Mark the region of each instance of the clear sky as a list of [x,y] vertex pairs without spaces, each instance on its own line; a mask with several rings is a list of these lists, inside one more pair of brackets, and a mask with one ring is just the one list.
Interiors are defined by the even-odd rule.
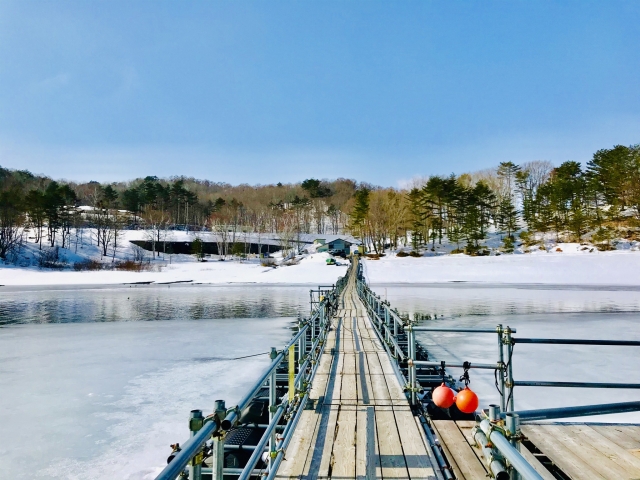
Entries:
[[556,164],[566,160],[587,161],[596,149],[640,142],[640,1],[466,1],[316,1],[61,1],[0,0],[0,165],[75,180],[119,180],[148,175],[187,175],[234,183],[291,182],[310,177],[328,178],[349,177],[391,187],[417,175],[460,173],[493,166],[502,161],[549,160]]

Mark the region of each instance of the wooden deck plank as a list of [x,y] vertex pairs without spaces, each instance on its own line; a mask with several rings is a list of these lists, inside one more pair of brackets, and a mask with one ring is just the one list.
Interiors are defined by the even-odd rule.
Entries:
[[310,389],[309,394],[309,398],[314,401],[316,401],[320,398],[325,396],[329,375],[327,374],[320,374],[316,373],[316,375]]
[[635,456],[640,457],[640,442],[627,434],[629,431],[627,426],[619,425],[621,426],[607,425],[591,425],[591,428],[615,443],[619,446]]
[[570,426],[561,426],[561,428],[567,428],[578,437],[587,442],[596,450],[602,454],[608,459],[620,467],[632,478],[640,478],[640,459],[636,457],[587,425],[572,425]]
[[351,404],[353,405],[358,404],[359,399],[357,389],[358,377],[356,373],[356,353],[343,353],[343,364],[341,386],[341,393],[340,400],[342,405]]
[[326,405],[322,407],[322,417],[319,422],[318,427],[318,431],[315,443],[311,446],[312,450],[310,453],[310,461],[305,469],[308,473],[308,478],[311,480],[326,479],[330,478],[330,470],[332,466],[332,455],[333,445],[335,438],[338,415],[340,406]]
[[466,480],[478,480],[486,478],[487,472],[483,464],[479,460],[472,448],[466,440],[455,422],[447,420],[432,421],[441,443],[445,445],[450,454],[450,458],[454,460],[457,468],[461,476]]
[[356,406],[349,406],[341,405],[338,413],[336,434],[333,446],[331,464],[332,465],[330,478],[354,478],[356,474],[356,431],[357,413]]
[[606,478],[596,471],[592,469],[590,465],[585,465],[585,461],[574,451],[553,435],[543,429],[542,425],[534,425],[528,424],[521,427],[523,434],[542,452],[557,465],[560,469],[574,480],[589,480]]
[[476,456],[481,464],[485,465],[484,460],[482,453],[479,448],[473,447],[475,440],[472,435],[472,431],[476,424],[476,421],[471,421],[459,420],[455,422],[460,431],[467,442],[471,447],[473,452]]
[[521,454],[525,459],[536,471],[544,480],[556,480],[556,479],[537,458],[532,452],[527,449],[525,445],[521,445],[520,450]]
[[369,368],[372,387],[373,397],[376,405],[390,404],[391,399],[387,385],[377,354],[373,354],[367,353],[366,356]]
[[634,425],[626,425],[625,424],[624,429],[625,434],[638,441],[640,441],[640,426]]
[[627,478],[625,468],[621,467],[617,462],[608,457],[598,448],[593,447],[580,433],[575,431],[572,426],[558,425],[550,425],[543,428],[564,443],[567,447],[571,449],[588,464],[590,468],[597,472],[606,478],[618,478],[622,479]]
[[359,352],[355,357],[356,365],[355,367],[358,374],[356,378],[357,394],[359,403],[363,405],[370,405],[374,403],[371,377],[368,364],[365,353]]
[[356,449],[356,478],[359,480],[368,480],[372,478],[376,478],[376,471],[380,471],[380,458],[378,454],[378,444],[375,415],[375,407],[371,406],[359,406],[357,414]]
[[[390,362],[366,314],[366,309],[357,296],[352,276],[340,300],[341,308],[332,320],[334,326],[330,333],[310,390],[311,399],[324,397],[324,401],[316,404],[316,409],[303,412],[277,478],[331,479],[338,480],[353,478],[364,480],[375,478],[423,478],[436,479],[420,424],[416,422]],[[336,351],[332,356],[331,347]]]
[[429,459],[423,439],[415,423],[414,417],[409,408],[394,407],[394,414],[400,438],[400,441],[405,459],[410,479],[432,480],[436,478],[433,468]]
[[296,431],[299,429],[300,435],[296,435],[297,441],[291,443],[285,454],[285,458],[282,462],[276,476],[277,479],[289,479],[298,478],[300,474],[304,472],[305,465],[311,450],[311,446],[316,436],[316,430],[320,416],[314,410],[306,410],[302,412]]
[[367,327],[365,323],[364,318],[360,317],[356,317],[358,326],[358,335],[359,333],[361,339],[367,340],[371,340],[371,334],[372,332]]
[[442,440],[440,432],[437,429],[437,425],[432,422],[432,426],[439,443],[449,464],[454,475],[457,480],[466,480],[466,478],[463,474],[460,468],[457,464],[454,457],[451,453],[447,447],[446,443]]
[[378,453],[380,457],[380,474],[383,479],[404,479],[409,478],[406,463],[394,414],[393,407],[375,406],[375,417],[378,440]]
[[385,373],[385,378],[391,399],[400,400],[404,403],[407,401],[403,386],[399,382],[391,365],[389,357],[386,353],[378,354],[378,355],[382,368]]

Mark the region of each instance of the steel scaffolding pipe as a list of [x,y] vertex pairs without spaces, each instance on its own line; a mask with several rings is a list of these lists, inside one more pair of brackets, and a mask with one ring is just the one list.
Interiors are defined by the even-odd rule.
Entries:
[[248,480],[253,474],[253,468],[261,458],[262,455],[267,445],[271,438],[272,433],[275,433],[275,429],[287,405],[286,401],[279,406],[272,420],[255,449],[248,462],[243,469],[242,472],[238,478],[238,480]]
[[190,461],[192,457],[198,453],[204,444],[218,428],[217,424],[213,422],[207,422],[202,428],[181,447],[182,449],[156,478],[156,480],[173,480],[182,473]]
[[480,422],[480,428],[487,438],[497,449],[515,470],[521,475],[524,480],[544,480],[529,463],[524,458],[517,449],[513,447],[511,443],[503,436],[501,432],[493,428],[493,425],[486,419]]
[[496,457],[494,450],[490,445],[485,434],[479,427],[475,429],[474,439],[476,443],[481,449],[487,463],[491,471],[493,477],[497,480],[508,480],[510,476],[505,467]]
[[[444,367],[463,368],[481,369],[500,370],[503,368],[500,364],[486,364],[470,363],[467,365],[458,363],[454,363],[444,362]],[[443,364],[443,362],[421,361],[414,361],[415,366],[435,367],[440,368]]]
[[[419,332],[438,332],[461,333],[491,333],[495,334],[499,332],[497,328],[490,329],[488,328],[461,328],[427,327],[414,327],[414,331]],[[515,333],[516,329],[512,328],[510,332]]]
[[[522,421],[531,421],[578,417],[585,416],[611,414],[623,413],[640,411],[640,400],[633,402],[628,402],[567,407],[518,411],[509,413],[517,413]],[[507,414],[503,413],[499,415],[503,418]]]
[[305,407],[308,399],[308,393],[306,393],[298,405],[298,411],[294,417],[287,425],[278,444],[277,453],[276,457],[272,463],[267,479],[269,480],[274,479],[281,462],[284,457],[284,453],[293,436],[294,431],[300,418],[301,414]]
[[614,383],[592,382],[575,382],[553,381],[522,381],[518,380],[513,382],[513,386],[551,387],[574,388],[603,388],[626,389],[640,389],[640,384],[630,383]]
[[640,341],[614,340],[599,340],[577,339],[559,339],[537,338],[512,338],[513,343],[534,344],[548,344],[571,345],[586,345],[609,346],[640,346]]
[[[263,373],[243,399],[239,401],[235,408],[231,410],[223,421],[219,424],[213,421],[208,421],[188,440],[184,444],[181,450],[156,478],[156,480],[175,480],[176,477],[181,474],[194,456],[199,453],[205,443],[213,434],[219,430],[227,430],[233,426],[237,421],[239,412],[246,408],[255,396],[264,386],[265,382],[270,379],[280,363],[284,360],[286,353],[291,345],[294,345],[306,332],[309,327],[309,323],[306,323],[294,336],[280,353],[276,357],[271,364]],[[324,308],[326,301],[322,301],[318,308]]]
[[[420,422],[427,438],[429,446],[435,457],[440,471],[444,477],[448,480],[453,480],[453,476],[447,463],[440,451],[440,447],[438,443],[434,437],[430,427],[426,418],[424,414],[418,416]],[[438,473],[436,470],[436,475]]]
[[274,360],[269,368],[264,372],[260,378],[254,385],[253,389],[238,403],[236,407],[226,418],[233,426],[238,419],[238,412],[242,411],[251,401],[256,394],[262,389],[264,384],[269,378],[272,373],[284,359],[289,348],[296,343],[301,336],[306,333],[309,325],[307,323],[290,341]]

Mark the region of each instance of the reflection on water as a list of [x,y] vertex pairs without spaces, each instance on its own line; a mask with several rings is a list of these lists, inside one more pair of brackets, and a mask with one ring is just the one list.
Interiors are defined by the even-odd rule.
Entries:
[[374,285],[373,289],[383,298],[387,298],[393,307],[413,318],[415,314],[449,318],[475,316],[569,313],[605,313],[640,312],[640,290],[636,288],[621,289],[568,286],[521,286],[454,284],[415,287]]
[[0,291],[0,325],[38,323],[59,323],[137,321],[188,319],[286,317],[309,314],[308,287],[198,286],[139,286],[92,289],[62,290],[45,289],[33,291]]

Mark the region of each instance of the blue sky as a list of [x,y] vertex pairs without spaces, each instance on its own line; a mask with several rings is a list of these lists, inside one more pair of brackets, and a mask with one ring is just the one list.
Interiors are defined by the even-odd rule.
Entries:
[[75,180],[122,180],[150,174],[161,176],[186,175],[234,183],[296,182],[312,176],[322,178],[348,177],[394,187],[416,175],[459,173],[489,167],[501,162],[587,160],[599,148],[640,142],[640,2],[595,1],[563,2],[533,1],[488,2],[264,1],[249,2],[77,1],[4,1],[0,2],[0,165]]

